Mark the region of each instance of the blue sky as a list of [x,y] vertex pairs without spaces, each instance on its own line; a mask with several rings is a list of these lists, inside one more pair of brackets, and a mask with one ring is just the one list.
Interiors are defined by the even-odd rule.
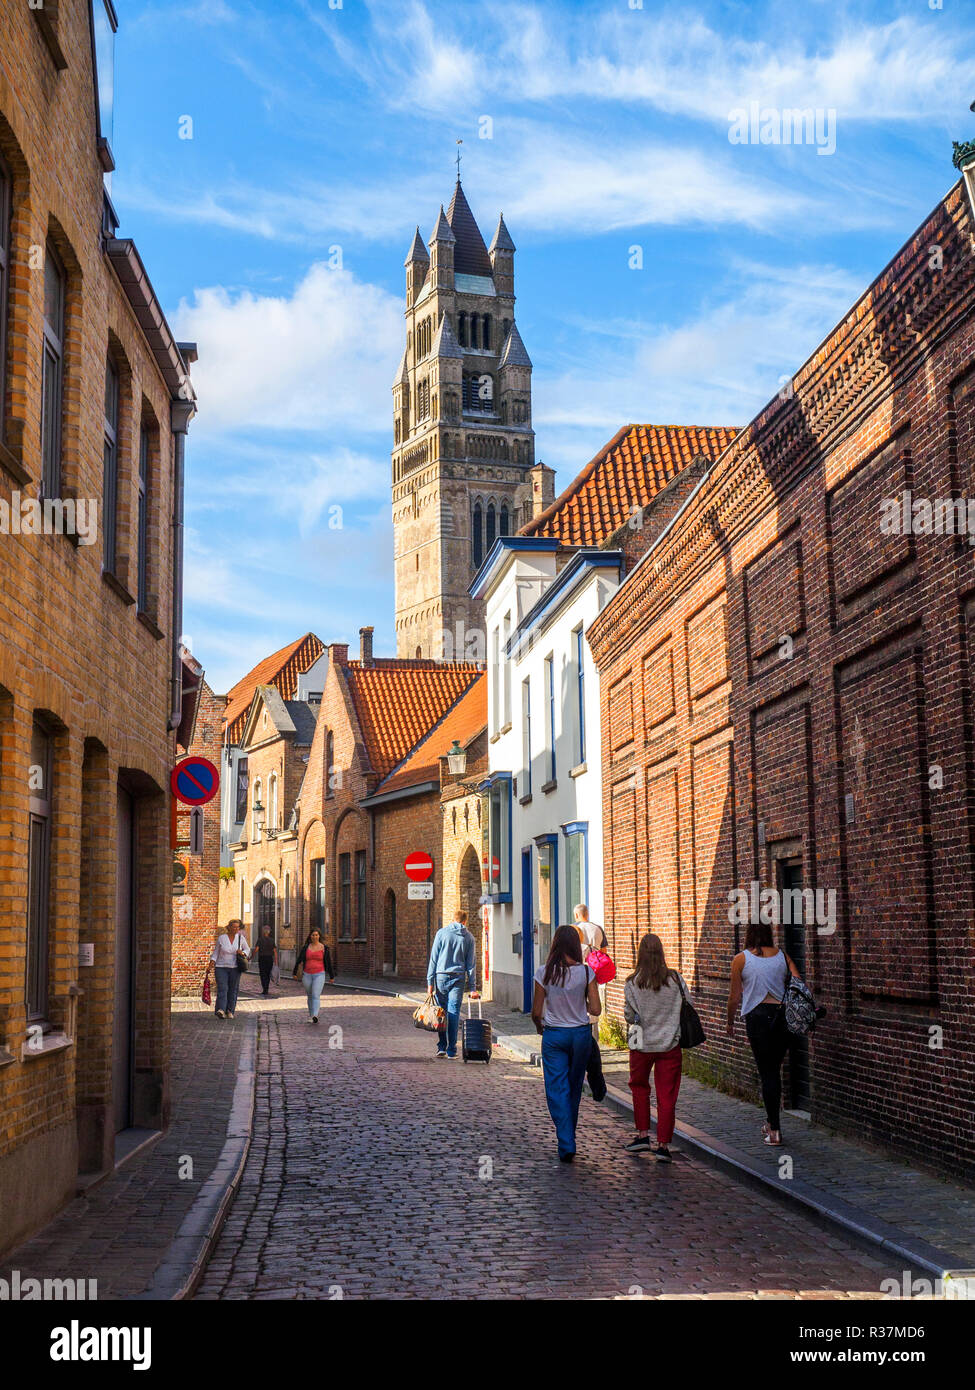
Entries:
[[[536,450],[564,486],[624,422],[744,425],[803,361],[954,181],[950,140],[975,136],[975,13],[967,0],[891,4],[791,3],[656,4],[656,0],[534,4],[428,0],[122,3],[115,58],[113,195],[124,235],[135,238],[175,331],[200,344],[194,375],[201,409],[189,432],[185,630],[215,689],[224,690],[262,656],[311,628],[325,640],[356,642],[359,625],[375,624],[377,652],[394,651],[390,503],[391,385],[403,346],[403,261],[417,221],[425,238],[453,189],[455,140],[463,139],[463,186],[488,241],[502,209],[516,245],[517,320],[533,362]],[[823,154],[812,144],[731,143],[729,114],[750,105],[835,111],[835,152]]]

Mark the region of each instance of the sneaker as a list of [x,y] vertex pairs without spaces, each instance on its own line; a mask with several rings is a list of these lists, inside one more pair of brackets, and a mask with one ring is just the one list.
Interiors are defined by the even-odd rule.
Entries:
[[451,1054],[449,1052],[445,1054],[447,1060],[456,1060],[458,1055],[456,1052]]
[[625,1151],[630,1153],[649,1152],[651,1145],[649,1137],[645,1137],[635,1136],[629,1143],[625,1145]]
[[435,1055],[436,1060],[447,1060],[447,1054],[445,1050],[438,1049]]
[[570,1163],[574,1160],[575,1152],[571,1152],[567,1153],[559,1153],[559,1159],[561,1163]]
[[215,1016],[221,1019],[225,1019],[226,1016],[224,1011],[218,1009]]
[[314,1017],[313,1015],[312,1020],[311,1020],[313,1024],[318,1024],[319,1020],[319,1018],[316,1014]]
[[667,1145],[658,1144],[653,1150],[654,1156],[657,1161],[668,1163],[673,1161],[672,1153]]
[[234,1012],[228,1011],[226,1017],[231,1020],[234,1019],[235,1015]]

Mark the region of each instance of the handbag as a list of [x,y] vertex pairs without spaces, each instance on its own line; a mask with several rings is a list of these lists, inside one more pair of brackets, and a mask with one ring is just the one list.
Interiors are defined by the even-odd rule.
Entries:
[[706,1035],[698,1013],[687,997],[683,984],[678,974],[676,978],[681,994],[680,1020],[678,1042],[681,1049],[691,1049],[700,1045],[706,1041]]
[[212,1002],[212,998],[209,971],[204,976],[202,988],[201,999],[204,1005],[209,1006]]
[[414,1026],[429,1031],[441,1031],[445,1025],[443,1008],[435,1003],[434,995],[430,994],[424,1001],[413,1013]]
[[616,968],[614,963],[607,953],[597,948],[592,948],[586,956],[586,963],[593,971],[597,984],[605,984],[613,980],[616,975]]
[[[236,953],[236,969],[241,973],[247,972],[248,964],[248,956],[238,947]],[[235,940],[235,945],[240,939],[239,932]]]

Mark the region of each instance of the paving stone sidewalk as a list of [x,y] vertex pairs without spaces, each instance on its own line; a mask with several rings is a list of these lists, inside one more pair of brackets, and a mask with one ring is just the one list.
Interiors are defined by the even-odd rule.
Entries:
[[[975,1189],[928,1174],[895,1157],[841,1136],[786,1111],[783,1118],[784,1149],[772,1150],[763,1144],[760,1131],[763,1114],[759,1107],[684,1077],[678,1105],[678,1135],[698,1142],[758,1173],[776,1187],[788,1191],[787,1181],[780,1180],[778,1163],[784,1153],[793,1158],[793,1179],[825,1207],[881,1232],[896,1246],[898,1232],[909,1238],[915,1253],[927,1247],[933,1264],[939,1251],[954,1257],[944,1268],[975,1270]],[[540,1041],[529,1016],[492,1003],[483,1003],[483,1014],[492,1021],[495,1040],[503,1039],[521,1057],[540,1053]],[[611,1096],[629,1106],[628,1053],[602,1048],[604,1071]],[[335,985],[396,994],[419,1001],[426,995],[425,982],[342,978]]]
[[[224,1147],[242,1052],[257,1023],[241,1011],[233,1022],[222,1022],[179,1001],[172,1020],[172,1120],[170,1128],[155,1142],[136,1153],[106,1179],[68,1205],[51,1223],[4,1258],[0,1276],[7,1280],[16,1269],[22,1278],[97,1280],[97,1299],[131,1299],[149,1289],[197,1195],[215,1169]],[[180,1156],[191,1155],[194,1167],[193,1179],[179,1178]]]

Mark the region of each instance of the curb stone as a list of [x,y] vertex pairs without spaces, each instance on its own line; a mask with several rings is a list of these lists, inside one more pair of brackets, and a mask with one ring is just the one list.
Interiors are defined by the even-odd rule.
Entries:
[[260,1015],[248,1015],[237,1068],[237,1078],[223,1148],[212,1171],[200,1189],[155,1272],[152,1284],[134,1300],[181,1300],[190,1298],[201,1278],[240,1182],[250,1147],[255,1103],[257,1046]]

